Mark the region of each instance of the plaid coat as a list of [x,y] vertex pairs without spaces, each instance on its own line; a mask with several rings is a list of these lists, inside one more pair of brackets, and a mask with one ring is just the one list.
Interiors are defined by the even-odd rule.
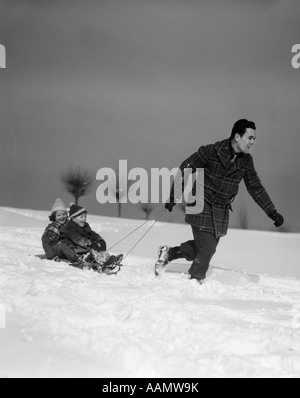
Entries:
[[42,242],[45,253],[47,258],[50,259],[56,256],[55,247],[61,240],[61,233],[63,226],[57,222],[52,222],[52,223],[48,225],[42,237]]
[[228,230],[229,220],[229,212],[231,209],[231,204],[238,193],[239,185],[243,179],[249,193],[258,205],[269,215],[276,209],[265,189],[263,187],[255,169],[252,156],[249,154],[242,154],[238,156],[236,160],[232,162],[233,151],[230,138],[217,143],[201,147],[199,150],[182,164],[181,169],[188,168],[204,168],[204,199],[205,201],[203,213],[194,215],[186,214],[186,222],[191,225],[197,227],[201,230],[212,233],[218,238],[226,235]]

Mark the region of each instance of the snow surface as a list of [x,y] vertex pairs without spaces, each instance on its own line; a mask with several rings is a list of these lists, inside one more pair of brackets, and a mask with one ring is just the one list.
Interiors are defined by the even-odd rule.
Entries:
[[[47,224],[47,212],[0,208],[0,377],[240,377],[300,377],[300,235],[249,231],[231,230],[226,238],[222,239],[207,280],[202,287],[186,275],[189,263],[169,265],[169,272],[159,279],[154,278],[153,268],[159,244],[174,245],[191,238],[190,226],[158,223],[133,253],[126,258],[123,270],[116,276],[101,275],[68,267],[65,263],[55,263],[34,257],[42,253],[41,236]],[[89,216],[89,222],[111,245],[140,225],[141,221]],[[145,226],[113,250],[126,254],[140,236],[146,231]]]

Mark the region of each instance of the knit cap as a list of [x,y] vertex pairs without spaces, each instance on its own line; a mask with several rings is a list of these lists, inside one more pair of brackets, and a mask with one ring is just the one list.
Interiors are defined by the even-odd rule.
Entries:
[[56,199],[56,200],[53,206],[52,205],[51,214],[52,214],[58,211],[63,211],[67,213],[67,210],[65,205],[61,199]]
[[70,219],[73,219],[85,213],[87,213],[87,210],[82,207],[73,204],[70,208],[70,212],[69,215]]

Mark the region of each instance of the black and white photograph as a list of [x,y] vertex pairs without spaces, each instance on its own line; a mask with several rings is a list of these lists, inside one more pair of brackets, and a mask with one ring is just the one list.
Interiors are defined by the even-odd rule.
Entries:
[[201,379],[210,378],[300,378],[300,118],[300,0],[0,0],[0,379],[71,378],[100,379],[100,393],[201,392]]

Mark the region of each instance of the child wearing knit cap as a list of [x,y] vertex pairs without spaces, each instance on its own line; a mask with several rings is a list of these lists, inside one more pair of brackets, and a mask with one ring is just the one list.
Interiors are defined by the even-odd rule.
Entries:
[[107,246],[105,240],[100,235],[93,231],[87,221],[87,210],[82,207],[73,204],[70,209],[69,220],[62,230],[62,238],[64,243],[73,251],[78,255],[81,255],[84,262],[86,263],[95,264],[98,266],[98,270],[107,273],[107,274],[116,273],[120,270],[121,262],[123,259],[123,255],[115,256],[111,256],[107,251]]
[[66,207],[61,199],[57,199],[52,207],[51,212],[49,219],[52,222],[47,227],[42,237],[42,242],[45,253],[47,259],[52,260],[57,258],[66,259],[73,263],[80,261],[79,257],[69,246],[62,242],[62,229],[66,223],[68,219],[68,215]]

